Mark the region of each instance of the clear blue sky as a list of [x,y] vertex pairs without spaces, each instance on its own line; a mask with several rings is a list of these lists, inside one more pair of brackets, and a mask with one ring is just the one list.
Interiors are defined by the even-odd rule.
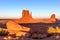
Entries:
[[60,0],[0,0],[0,18],[20,18],[22,14],[21,14],[23,9],[26,9],[31,11],[32,12],[32,16],[35,18],[49,18],[51,14],[55,13],[57,18],[60,18]]

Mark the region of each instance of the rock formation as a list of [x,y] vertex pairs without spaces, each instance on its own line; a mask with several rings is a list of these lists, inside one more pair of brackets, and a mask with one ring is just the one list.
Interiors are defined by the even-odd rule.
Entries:
[[23,10],[22,13],[22,18],[21,18],[17,20],[15,20],[15,22],[20,23],[32,23],[36,22],[36,20],[32,18],[32,14],[28,11],[30,10]]
[[22,18],[21,18],[17,20],[15,20],[15,22],[20,23],[39,23],[37,22],[44,23],[49,23],[56,22],[56,19],[55,14],[52,14],[51,18],[46,20],[40,19],[40,20],[32,18],[32,14],[28,11],[30,10],[23,10],[22,13]]
[[29,13],[29,10],[23,10],[22,13],[22,18],[32,18],[32,14]]
[[50,18],[51,21],[54,22],[56,21],[56,17],[55,14],[52,14]]
[[30,31],[30,28],[22,26],[12,21],[8,21],[6,25],[7,27],[7,29],[10,35],[16,34],[16,36],[25,36],[27,33],[28,32]]

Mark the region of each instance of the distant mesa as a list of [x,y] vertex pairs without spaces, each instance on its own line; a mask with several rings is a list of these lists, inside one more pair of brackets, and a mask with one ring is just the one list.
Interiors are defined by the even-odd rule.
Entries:
[[18,23],[39,23],[37,22],[44,23],[51,23],[56,22],[56,18],[55,14],[52,14],[50,18],[51,19],[42,20],[44,19],[36,19],[32,18],[32,13],[29,12],[29,10],[23,10],[22,13],[22,18],[15,20],[14,21]]

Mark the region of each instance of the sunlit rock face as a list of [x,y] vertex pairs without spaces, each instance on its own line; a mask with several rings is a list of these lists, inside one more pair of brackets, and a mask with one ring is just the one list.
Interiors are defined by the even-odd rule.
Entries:
[[22,13],[22,17],[20,19],[14,20],[15,22],[20,23],[35,23],[39,21],[37,20],[32,18],[32,14],[28,11],[30,10],[23,10]]
[[13,35],[11,34],[16,34],[16,36],[25,36],[27,33],[28,32],[30,31],[30,28],[22,26],[12,21],[8,21],[6,25],[7,27],[7,29],[9,33],[9,34]]
[[14,20],[15,22],[20,23],[39,23],[37,22],[44,23],[51,23],[56,22],[56,19],[55,14],[52,14],[50,18],[48,19],[42,20],[44,19],[35,19],[33,18],[31,12],[30,14],[29,10],[23,10],[22,13],[22,17],[20,19]]
[[32,14],[28,11],[30,10],[23,10],[22,13],[22,18],[32,18]]
[[22,13],[22,19],[21,17],[18,21],[21,23],[29,23],[34,22],[34,18],[33,20],[32,15],[29,11],[30,10],[23,10]]

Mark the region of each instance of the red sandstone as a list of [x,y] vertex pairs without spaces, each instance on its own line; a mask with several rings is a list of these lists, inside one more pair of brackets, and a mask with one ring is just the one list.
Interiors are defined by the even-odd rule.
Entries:
[[14,21],[18,23],[39,23],[37,22],[46,23],[52,23],[56,21],[56,19],[55,14],[52,14],[50,18],[50,19],[45,20],[41,19],[40,20],[32,18],[32,14],[28,12],[30,11],[28,10],[23,10],[22,13],[22,18],[15,20]]

